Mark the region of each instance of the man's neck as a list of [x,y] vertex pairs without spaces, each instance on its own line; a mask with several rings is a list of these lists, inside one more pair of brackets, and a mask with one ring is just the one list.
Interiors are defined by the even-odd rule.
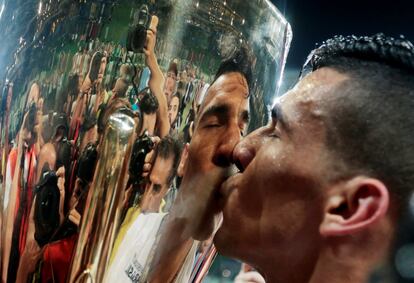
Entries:
[[[350,251],[345,252],[348,256],[339,257],[338,254],[342,252],[332,249],[327,249],[322,251],[309,282],[310,283],[344,283],[348,282],[359,283],[364,283],[368,282],[370,275],[376,267],[380,264],[381,260],[378,260],[385,254],[380,251],[378,253],[372,252],[371,256],[367,255],[366,251],[360,252],[354,250],[354,252]],[[381,254],[381,257],[376,257]]]
[[308,283],[344,283],[348,282],[359,283],[366,283],[368,270],[365,268],[365,264],[358,264],[358,261],[354,262],[342,262],[335,260],[329,260],[328,258],[324,258],[319,260],[313,273]]
[[257,266],[259,273],[263,275],[266,283],[282,283],[286,282],[293,283],[309,283],[316,266],[317,262],[317,255],[306,254],[306,257],[305,255],[295,259],[294,257],[282,261],[277,259],[284,257],[280,255],[278,257],[270,260],[266,259],[260,260],[255,263],[257,264],[252,264],[252,266]]
[[276,269],[274,261],[269,261],[268,266],[262,264],[260,272],[266,279],[266,283],[277,283],[281,282],[298,283],[367,283],[372,270],[376,267],[376,261],[365,256],[361,256],[356,253],[354,257],[342,258],[337,256],[336,251],[328,250],[330,251],[322,251],[318,258],[313,261],[294,263],[295,262],[278,263]]

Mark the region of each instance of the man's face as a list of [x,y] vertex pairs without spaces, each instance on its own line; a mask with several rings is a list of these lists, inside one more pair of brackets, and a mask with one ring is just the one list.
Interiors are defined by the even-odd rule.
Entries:
[[186,82],[187,80],[187,72],[185,71],[184,70],[181,74],[181,78],[180,79],[181,81]]
[[40,96],[40,89],[38,84],[37,83],[33,83],[31,87],[30,91],[28,95],[27,103],[26,107],[32,103],[34,102],[37,106]]
[[188,151],[188,159],[184,171],[183,183],[180,189],[183,193],[183,197],[188,203],[185,207],[190,209],[186,210],[191,218],[191,231],[193,238],[204,240],[214,231],[214,217],[220,210],[219,198],[217,190],[224,179],[229,175],[233,149],[240,140],[248,124],[248,88],[245,78],[239,73],[231,72],[219,77],[210,88],[200,109],[191,142]]
[[233,156],[241,171],[225,181],[220,190],[226,200],[223,212],[223,223],[215,237],[215,243],[221,253],[238,258],[246,262],[259,266],[269,262],[276,266],[286,263],[296,264],[298,260],[312,260],[316,255],[320,241],[319,226],[322,221],[324,202],[327,191],[329,174],[333,170],[330,153],[325,144],[325,125],[327,114],[324,100],[332,98],[337,87],[346,77],[327,67],[314,72],[299,82],[294,89],[283,96],[275,105],[272,112],[272,122],[250,134],[236,146]]
[[168,178],[170,174],[173,164],[173,157],[166,159],[157,156],[148,179],[148,183],[146,185],[145,190],[141,204],[141,208],[143,212],[158,212],[160,207],[161,201],[167,192],[168,188]]
[[106,69],[107,62],[107,58],[105,57],[104,56],[101,60],[101,62],[98,74],[98,79],[101,80],[102,80],[103,77]]
[[164,92],[167,97],[167,100],[170,101],[171,97],[175,90],[176,84],[176,77],[175,73],[171,72],[168,72],[167,75],[164,86]]
[[168,113],[169,120],[171,125],[174,123],[177,117],[179,108],[179,99],[177,96],[173,96],[169,104]]

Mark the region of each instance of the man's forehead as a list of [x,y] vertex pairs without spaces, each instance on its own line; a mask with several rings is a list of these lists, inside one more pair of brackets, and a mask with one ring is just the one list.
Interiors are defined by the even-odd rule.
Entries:
[[151,172],[152,177],[156,178],[158,182],[162,182],[166,181],[167,178],[173,165],[173,156],[170,156],[172,157],[166,159],[161,157],[157,157],[154,164],[153,168]]
[[232,92],[236,91],[247,99],[249,95],[247,82],[244,76],[237,72],[231,72],[222,75],[212,84],[208,90],[204,100],[201,106],[201,111],[205,109],[208,104],[215,99],[225,99],[230,92],[232,96],[234,95]]
[[216,91],[221,89],[226,90],[233,88],[234,88],[235,85],[239,85],[243,86],[246,90],[246,95],[248,91],[248,85],[246,79],[241,73],[237,72],[230,72],[222,75],[213,83],[209,90],[216,90]]
[[343,74],[331,68],[321,68],[307,75],[296,84],[295,87],[280,98],[280,103],[286,107],[293,108],[301,114],[300,112],[308,112],[311,114],[318,116],[319,114],[321,105],[328,100],[332,99],[338,86],[350,78],[345,74]]

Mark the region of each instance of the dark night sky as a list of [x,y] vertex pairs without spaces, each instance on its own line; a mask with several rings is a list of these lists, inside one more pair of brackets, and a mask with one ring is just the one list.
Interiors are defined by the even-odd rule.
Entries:
[[407,38],[414,42],[414,0],[392,0],[390,1],[378,0],[276,0],[271,0],[286,17],[292,26],[293,34],[293,38],[287,62],[287,68],[300,68],[310,50],[314,47],[316,42],[321,42],[334,35],[339,34],[347,35],[351,34],[360,35],[371,35],[375,33],[382,32],[395,37],[404,34]]

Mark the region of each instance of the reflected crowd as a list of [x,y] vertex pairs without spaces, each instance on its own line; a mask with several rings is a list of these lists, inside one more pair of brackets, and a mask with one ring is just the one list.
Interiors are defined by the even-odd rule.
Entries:
[[[129,251],[136,241],[136,234],[145,236],[144,230],[153,228],[154,238],[162,219],[171,208],[183,176],[182,154],[184,146],[190,142],[194,134],[194,122],[209,85],[210,77],[201,73],[193,63],[177,58],[170,62],[167,69],[161,70],[155,53],[157,18],[148,32],[143,56],[130,53],[119,45],[100,42],[96,39],[80,47],[76,53],[62,52],[53,54],[49,66],[52,71],[39,74],[31,83],[24,106],[25,112],[21,126],[9,144],[10,151],[6,162],[7,172],[3,184],[5,191],[3,198],[3,251],[2,260],[3,280],[9,282],[26,282],[30,278],[36,278],[42,282],[56,281],[65,282],[69,272],[88,193],[91,189],[96,164],[109,115],[126,108],[137,121],[137,146],[132,158],[135,167],[130,169],[130,175],[124,196],[120,229],[115,242],[111,258],[111,268],[116,269],[120,265],[117,253],[124,260],[125,249]],[[211,259],[211,244],[204,257]]]

